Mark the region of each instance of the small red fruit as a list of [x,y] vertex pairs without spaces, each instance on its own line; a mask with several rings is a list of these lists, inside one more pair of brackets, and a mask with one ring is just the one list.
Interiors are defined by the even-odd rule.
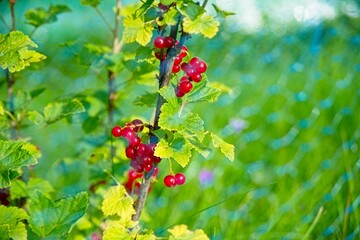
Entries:
[[174,61],[174,65],[180,65],[180,64],[182,61],[182,57],[180,56],[176,56]]
[[187,56],[188,54],[188,50],[186,46],[182,46],[182,48],[179,56],[183,58]]
[[200,82],[202,79],[202,75],[199,73],[195,74],[191,77],[191,79],[192,81],[196,82]]
[[176,65],[174,64],[172,69],[172,73],[178,73],[180,70],[180,65]]
[[172,175],[167,175],[166,177],[165,175],[164,182],[165,186],[171,188],[175,186],[176,186],[176,181],[174,176]]
[[154,46],[157,48],[164,48],[165,46],[165,38],[163,36],[159,36],[155,38],[154,41]]
[[133,129],[134,132],[141,132],[144,128],[144,124],[140,119],[136,119],[132,121],[132,125],[134,126]]
[[191,82],[189,81],[182,81],[184,82],[180,82],[179,87],[179,89],[182,93],[186,93],[185,94],[190,92],[192,90],[193,86]]
[[183,185],[185,183],[186,179],[184,175],[185,174],[180,173],[176,173],[178,174],[175,174],[175,181],[176,185]]
[[175,89],[175,93],[178,98],[180,98],[184,96],[186,94],[180,90],[179,86],[178,85]]
[[125,152],[126,156],[130,159],[132,159],[136,156],[136,152],[134,148],[129,146],[127,147],[126,148]]
[[174,45],[174,41],[175,42],[173,38],[169,36],[170,37],[165,37],[164,40],[165,43],[164,44],[165,48],[170,48]]
[[122,136],[121,130],[122,132],[122,130],[120,126],[116,126],[112,128],[112,134],[114,137],[118,137]]

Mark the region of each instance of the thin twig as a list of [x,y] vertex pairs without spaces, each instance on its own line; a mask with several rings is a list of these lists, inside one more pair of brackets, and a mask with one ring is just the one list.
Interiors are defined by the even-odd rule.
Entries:
[[104,22],[110,32],[113,32],[113,30],[110,24],[102,13],[98,7],[95,7],[96,12],[97,12],[100,17]]
[[202,3],[202,8],[205,8],[207,4],[208,0],[204,0],[203,5]]
[[15,15],[15,11],[14,6],[16,2],[16,1],[11,0],[7,1],[9,2],[9,5],[11,13],[11,23],[12,21],[11,30],[14,31],[15,31],[16,27]]

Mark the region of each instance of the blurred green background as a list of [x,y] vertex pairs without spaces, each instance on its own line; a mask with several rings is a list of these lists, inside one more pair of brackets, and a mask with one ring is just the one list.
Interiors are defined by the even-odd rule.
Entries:
[[[280,1],[267,1],[245,0],[240,2],[217,0],[216,4],[237,14],[224,21],[217,36],[211,40],[195,36],[187,43],[190,53],[200,57],[208,63],[208,78],[224,91],[216,104],[199,104],[192,109],[204,119],[206,128],[218,133],[236,147],[236,159],[232,163],[216,152],[206,159],[194,153],[191,164],[183,170],[188,182],[182,187],[167,190],[160,181],[168,170],[166,163],[160,166],[160,180],[153,186],[143,218],[143,225],[154,230],[159,236],[172,224],[187,224],[191,229],[202,228],[213,239],[359,239],[360,235],[360,58],[360,1]],[[27,9],[58,3],[67,4],[72,11],[59,16],[57,22],[40,27],[31,37],[39,46],[38,51],[47,55],[47,60],[28,69],[19,74],[15,89],[27,91],[46,86],[46,90],[36,101],[30,102],[29,109],[41,110],[49,101],[76,96],[87,100],[87,112],[47,127],[23,129],[22,135],[40,147],[42,156],[33,174],[48,180],[54,185],[58,197],[88,189],[93,182],[106,176],[96,174],[88,162],[89,156],[105,142],[104,135],[112,126],[100,125],[90,131],[83,128],[83,123],[102,107],[101,97],[107,89],[106,73],[99,63],[99,59],[87,51],[83,44],[111,44],[111,36],[101,19],[93,9],[83,6],[77,1],[20,1],[16,5],[17,29],[29,34],[33,28],[25,23],[24,14]],[[126,66],[117,79],[119,95],[117,104],[116,121],[121,124],[136,117],[149,121],[152,115],[152,109],[132,105],[133,101],[145,91],[155,91],[157,87],[155,79],[156,67],[139,64]],[[104,0],[99,9],[112,22],[114,1]],[[118,164],[117,177],[122,178],[128,163],[125,159]],[[10,19],[6,1],[1,1],[0,10],[5,19]],[[137,76],[138,67],[148,68],[147,75]],[[6,100],[5,85],[1,84],[0,100]],[[134,44],[124,47],[124,52],[131,52],[138,47]],[[7,33],[5,28],[0,22],[0,33]],[[1,72],[0,77],[3,84],[5,74]],[[208,8],[212,12],[211,3],[216,1],[209,1]],[[123,1],[126,5],[137,1]],[[94,209],[99,202],[93,201]]]

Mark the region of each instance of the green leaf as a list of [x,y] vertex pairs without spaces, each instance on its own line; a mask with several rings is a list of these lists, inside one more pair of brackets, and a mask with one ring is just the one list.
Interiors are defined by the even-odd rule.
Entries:
[[181,12],[187,17],[192,20],[194,20],[199,17],[205,12],[204,8],[197,4],[193,2],[188,2],[188,4],[184,5],[181,6]]
[[0,206],[0,233],[1,239],[11,239],[9,238],[16,240],[26,240],[27,238],[27,232],[25,226],[25,225],[22,221],[29,218],[26,212],[22,209],[15,207],[8,207],[1,205]]
[[81,102],[77,99],[74,99],[70,100],[66,100],[57,102],[49,103],[44,109],[44,120],[49,124],[57,121],[70,115],[83,112],[85,111],[85,109]]
[[144,46],[148,43],[149,43],[152,37],[152,33],[153,27],[151,23],[147,24],[143,21],[143,17],[134,18],[134,17],[135,16],[131,15],[125,18],[123,22],[124,28],[123,35],[123,39],[125,43],[137,42],[143,46]]
[[29,211],[31,216],[29,220],[29,224],[33,232],[39,236],[43,238],[54,239],[65,239],[74,223],[84,215],[88,204],[88,198],[87,193],[83,192],[77,194],[54,202],[39,191],[35,191],[29,203]]
[[153,54],[153,50],[151,48],[147,47],[140,46],[136,51],[136,55],[135,60],[138,62],[143,62],[145,61],[151,64],[154,62],[155,58]]
[[138,236],[136,231],[133,231],[131,232],[122,221],[116,221],[108,220],[107,222],[106,220],[106,225],[105,230],[103,234],[103,240],[128,240],[137,239],[137,235]]
[[37,125],[43,124],[44,122],[44,117],[39,113],[35,111],[30,111],[29,110],[28,115],[29,120],[33,122]]
[[208,157],[211,152],[211,149],[202,144],[200,141],[194,139],[194,138],[189,137],[185,138],[191,143],[193,148],[203,156],[206,158]]
[[217,17],[224,18],[226,18],[230,16],[235,15],[235,13],[233,12],[231,12],[223,10],[216,5],[214,4],[211,5],[214,7],[214,8],[217,14]]
[[26,23],[32,25],[37,28],[38,27],[45,24],[50,23],[57,21],[57,15],[61,14],[62,13],[69,12],[71,11],[69,7],[65,5],[59,4],[55,5],[51,5],[48,10],[44,10],[46,9],[39,7],[41,8],[30,9],[25,13]]
[[31,99],[32,99],[38,96],[46,90],[46,88],[39,88],[35,89],[31,91],[30,90],[30,95]]
[[214,102],[217,100],[221,93],[221,91],[215,88],[208,85],[206,79],[205,79],[198,84],[196,84],[191,92],[187,94],[183,97],[183,101],[188,103],[205,102]]
[[168,103],[164,103],[161,109],[161,113],[159,119],[159,126],[163,129],[171,131],[176,131],[184,135],[193,135],[197,137],[201,142],[204,137],[204,129],[203,125],[204,123],[202,119],[200,118],[198,114],[192,113],[182,113],[180,116],[174,107],[173,107]]
[[174,2],[173,0],[160,0],[160,2],[164,5],[168,6]]
[[179,13],[175,8],[171,8],[170,10],[166,12],[163,16],[163,18],[160,22],[159,20],[158,23],[160,26],[167,25],[175,25],[177,22],[177,18],[179,17]]
[[132,215],[136,213],[133,207],[133,199],[129,196],[127,194],[125,189],[123,185],[118,185],[112,187],[105,193],[104,200],[102,204],[102,210],[105,216],[113,215],[117,215],[122,219],[128,220],[131,219]]
[[82,125],[82,129],[83,129],[85,133],[89,133],[95,131],[100,125],[101,127],[101,119],[97,116],[93,117],[89,117],[84,121]]
[[10,196],[12,200],[16,199],[28,197],[32,197],[33,194],[38,190],[45,194],[47,197],[49,193],[54,192],[54,189],[50,183],[46,180],[45,180],[38,178],[30,178],[29,182],[27,184],[23,181],[18,179],[14,180],[11,189],[10,188],[11,192]]
[[147,92],[144,94],[139,96],[134,100],[133,104],[137,106],[144,106],[151,107],[155,107],[158,96],[158,94],[156,93],[151,93]]
[[155,149],[155,156],[157,156],[161,158],[173,158],[177,163],[183,167],[184,167],[189,163],[191,155],[191,151],[192,147],[185,139],[178,134],[177,134],[172,142],[169,144],[165,139],[161,139],[158,143]]
[[9,182],[13,179],[12,172],[23,166],[29,166],[37,163],[37,161],[33,155],[27,150],[22,149],[26,142],[20,141],[6,141],[0,140],[0,189],[5,187],[10,186],[11,182]]
[[82,5],[86,5],[94,7],[94,8],[98,6],[101,2],[101,0],[80,0],[80,2]]
[[19,71],[23,69],[31,63],[40,61],[46,58],[46,56],[32,50],[28,50],[28,47],[38,47],[35,43],[31,41],[29,37],[18,31],[14,31],[7,34],[0,34],[0,67],[4,69],[8,68],[10,72]]
[[104,45],[100,45],[89,43],[88,43],[83,46],[89,51],[94,53],[98,55],[100,55],[111,52],[111,48],[108,46]]
[[146,2],[145,2],[139,7],[137,11],[135,11],[136,18],[137,18],[146,12],[147,12],[147,10],[151,7],[153,2],[155,1],[153,0],[146,0]]
[[209,239],[202,229],[198,229],[194,231],[190,231],[186,225],[178,225],[168,230],[171,234],[169,238],[169,240],[209,240]]
[[0,115],[4,115],[5,114],[4,107],[2,102],[0,102]]
[[175,94],[175,92],[173,86],[165,86],[158,91],[160,94],[167,102],[173,109],[172,111],[176,112],[179,110],[180,104],[178,99]]
[[235,149],[233,145],[225,142],[224,140],[217,135],[213,133],[211,133],[212,142],[214,146],[215,147],[219,148],[222,153],[231,161],[235,160],[234,159],[234,149]]
[[216,34],[218,32],[219,22],[215,20],[212,16],[206,15],[205,14],[193,20],[188,17],[184,18],[183,25],[184,31],[190,34],[197,34],[199,33],[203,35],[208,38],[213,38]]

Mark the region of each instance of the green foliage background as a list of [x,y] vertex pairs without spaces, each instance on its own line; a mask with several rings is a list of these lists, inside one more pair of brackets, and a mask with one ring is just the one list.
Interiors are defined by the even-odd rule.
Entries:
[[[293,23],[276,29],[274,20],[265,21],[265,26],[259,31],[249,34],[234,29],[231,19],[223,23],[217,36],[210,40],[195,36],[187,44],[191,54],[199,56],[209,64],[208,77],[210,81],[217,82],[223,93],[217,103],[203,103],[192,108],[204,119],[206,128],[221,135],[236,148],[235,162],[229,162],[219,153],[212,153],[205,160],[200,154],[194,154],[192,163],[183,170],[178,165],[176,170],[185,172],[187,183],[182,187],[167,190],[161,182],[162,176],[167,175],[168,167],[166,163],[161,163],[159,182],[154,185],[146,205],[146,210],[142,218],[144,225],[161,235],[170,225],[187,224],[191,229],[202,228],[211,239],[298,239],[310,237],[310,239],[338,238],[357,239],[360,234],[360,156],[359,152],[360,136],[360,19],[344,15],[339,8],[337,19],[324,21],[316,25]],[[108,177],[88,162],[91,157],[102,159],[104,136],[113,127],[100,124],[103,120],[97,118],[98,111],[103,106],[107,77],[98,57],[86,48],[85,44],[111,45],[111,36],[101,20],[94,10],[75,1],[68,5],[71,10],[59,16],[56,22],[40,27],[31,38],[38,46],[38,51],[46,55],[47,59],[19,73],[15,89],[19,100],[22,92],[42,88],[47,89],[29,104],[27,108],[41,112],[48,102],[76,97],[84,103],[86,112],[69,117],[49,126],[30,127],[22,130],[22,136],[27,137],[41,149],[42,156],[31,174],[49,181],[54,189],[54,199],[88,190],[92,183]],[[120,124],[139,116],[149,122],[153,110],[132,104],[138,96],[146,91],[156,92],[155,75],[157,69],[144,63],[132,64],[128,63],[117,79],[118,91],[116,122]],[[17,4],[17,28],[28,34],[34,29],[25,23],[23,17],[27,9],[41,6],[47,9],[50,4],[42,1],[30,1]],[[113,15],[110,1],[105,1],[99,6],[105,17]],[[2,101],[6,100],[5,74],[0,72],[0,96]],[[127,168],[125,157],[116,170],[117,176],[122,177]],[[135,44],[125,45],[124,54],[131,55],[139,46]],[[5,18],[9,18],[6,1],[0,2],[0,10]],[[100,208],[96,209],[97,202],[93,202],[94,207],[88,215],[97,215]],[[85,232],[80,223],[71,233]],[[204,182],[198,179],[206,173],[213,176]],[[117,140],[116,144],[121,149],[123,143]],[[103,168],[109,168],[108,162],[104,161]],[[5,28],[1,27],[0,33],[6,33]],[[63,2],[52,0],[51,4]]]

